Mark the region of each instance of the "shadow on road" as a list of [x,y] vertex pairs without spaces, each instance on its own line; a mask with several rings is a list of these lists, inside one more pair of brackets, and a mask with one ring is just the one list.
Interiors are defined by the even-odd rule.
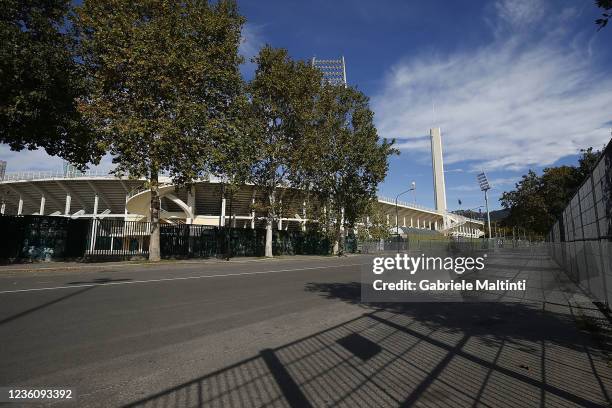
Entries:
[[68,294],[44,303],[32,308],[28,309],[24,311],[0,320],[0,325],[2,325],[23,317],[57,303],[64,301],[68,299],[86,292],[95,288],[95,286],[91,286],[75,291],[71,292]]
[[0,325],[5,324],[28,315],[35,312],[83,293],[93,289],[98,285],[103,285],[107,283],[131,281],[132,279],[123,278],[121,279],[98,278],[91,281],[75,282],[70,282],[66,285],[81,285],[88,284],[92,285],[76,291],[71,292],[68,294],[44,303],[16,314],[0,320]]
[[[126,406],[131,407],[243,407],[266,406],[301,407],[324,406],[376,407],[409,406],[453,407],[460,406],[568,406],[609,407],[612,376],[606,352],[591,341],[590,335],[577,330],[571,308],[558,306],[554,311],[532,303],[398,303],[390,304],[363,305],[370,309],[360,317],[277,348],[264,350],[253,357],[150,396]],[[322,296],[351,303],[360,303],[360,283],[312,283],[305,289]]]
[[132,281],[132,279],[126,278],[115,279],[107,278],[96,278],[96,279],[89,281],[77,281],[65,283],[68,285],[75,285],[92,284],[96,285],[97,284],[103,285],[104,284],[115,282],[123,282]]

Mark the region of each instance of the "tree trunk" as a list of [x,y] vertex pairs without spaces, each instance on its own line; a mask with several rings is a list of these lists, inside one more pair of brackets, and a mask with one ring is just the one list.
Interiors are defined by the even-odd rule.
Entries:
[[150,220],[151,228],[149,248],[149,261],[157,262],[161,260],[160,251],[160,241],[159,220],[160,210],[159,187],[157,170],[151,172],[150,189],[151,193],[150,212]]
[[334,227],[334,236],[333,255],[339,255],[341,250],[341,229],[340,224],[336,223]]
[[266,223],[266,230],[265,251],[265,257],[273,257],[272,247],[273,233],[273,221],[269,216]]
[[273,257],[273,248],[272,244],[273,238],[273,229],[274,215],[275,195],[273,191],[269,197],[270,207],[268,210],[268,214],[266,222],[266,229],[265,252],[265,257]]

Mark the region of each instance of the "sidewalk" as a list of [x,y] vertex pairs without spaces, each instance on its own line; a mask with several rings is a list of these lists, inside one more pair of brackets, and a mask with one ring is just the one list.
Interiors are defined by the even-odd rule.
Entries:
[[200,401],[202,406],[240,406],[317,407],[330,406],[353,407],[411,406],[420,407],[611,407],[612,365],[609,328],[599,325],[606,322],[595,306],[562,276],[563,272],[548,257],[536,254],[500,251],[492,265],[496,274],[528,278],[529,289],[523,298],[502,297],[496,302],[411,303],[361,304],[359,282],[322,282],[309,284],[308,290],[328,298],[366,307],[366,313],[357,318],[278,347],[265,349],[248,358],[223,368],[166,388],[134,402],[130,407],[175,406],[177,400]]

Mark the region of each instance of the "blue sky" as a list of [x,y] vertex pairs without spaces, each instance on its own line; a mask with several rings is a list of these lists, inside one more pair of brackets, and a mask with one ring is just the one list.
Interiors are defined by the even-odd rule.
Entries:
[[[239,6],[248,21],[243,31],[242,52],[248,59],[264,44],[287,48],[293,57],[303,59],[345,56],[348,81],[370,96],[380,136],[396,139],[402,155],[392,159],[388,178],[380,187],[381,194],[392,196],[408,188],[413,179],[417,184],[417,203],[433,207],[431,160],[427,136],[430,126],[442,127],[448,204],[449,209],[458,209],[457,198],[462,200],[464,209],[480,206],[483,200],[474,176],[481,169],[486,170],[492,185],[492,208],[499,208],[497,199],[503,190],[509,190],[530,167],[538,170],[554,164],[573,164],[580,148],[591,146],[601,147],[609,140],[612,123],[612,78],[609,74],[612,63],[612,26],[598,32],[593,22],[601,13],[590,0],[558,0],[418,1],[382,0],[375,1],[321,0],[302,1],[239,0]],[[61,162],[40,152],[12,153],[4,146],[0,146],[0,157],[9,161],[8,170],[61,168]],[[254,67],[247,63],[242,69],[246,77],[251,76]]]

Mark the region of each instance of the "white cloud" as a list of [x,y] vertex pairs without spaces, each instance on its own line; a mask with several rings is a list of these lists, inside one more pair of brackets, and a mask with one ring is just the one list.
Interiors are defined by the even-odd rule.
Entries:
[[[55,156],[49,156],[44,149],[30,150],[25,150],[17,152],[11,151],[8,145],[0,144],[0,160],[7,161],[6,173],[10,173],[28,171],[46,171],[61,172],[63,169],[63,160]],[[115,167],[112,162],[112,157],[107,154],[101,160],[99,166],[89,166],[94,170],[100,172],[107,172],[111,170]]]
[[545,8],[542,1],[534,0],[502,0],[504,1],[499,1],[494,4],[495,10],[500,20],[514,27],[520,28],[534,23],[540,20],[544,16]]
[[[588,43],[583,46],[569,46],[565,38],[554,39],[558,33],[534,40],[523,30],[515,29],[508,35],[500,37],[484,47],[447,56],[422,56],[402,61],[393,67],[386,77],[382,91],[371,99],[376,114],[378,127],[382,137],[396,137],[400,149],[429,152],[429,144],[422,138],[433,125],[442,127],[446,164],[471,161],[472,168],[519,170],[535,165],[548,165],[561,158],[589,146],[600,147],[609,140],[609,130],[605,123],[612,119],[612,113],[608,108],[612,103],[612,79],[602,71],[595,69],[595,61],[589,58]],[[515,27],[530,24],[542,17],[541,2],[529,1],[497,2],[497,19]],[[559,18],[566,18],[567,13],[563,12]]]
[[[503,191],[507,189],[507,187],[513,187],[520,179],[520,175],[515,177],[506,177],[494,178],[489,181],[492,190],[499,191]],[[447,189],[460,192],[471,192],[480,191],[479,185],[476,182],[475,176],[474,178],[474,182],[470,184],[465,184],[452,186]]]
[[49,156],[43,149],[31,150],[25,150],[18,152],[10,150],[9,146],[4,144],[0,144],[0,160],[4,160],[7,161],[7,165],[6,172],[35,171],[40,171],[55,170],[60,171],[62,168],[62,161],[60,158]]

